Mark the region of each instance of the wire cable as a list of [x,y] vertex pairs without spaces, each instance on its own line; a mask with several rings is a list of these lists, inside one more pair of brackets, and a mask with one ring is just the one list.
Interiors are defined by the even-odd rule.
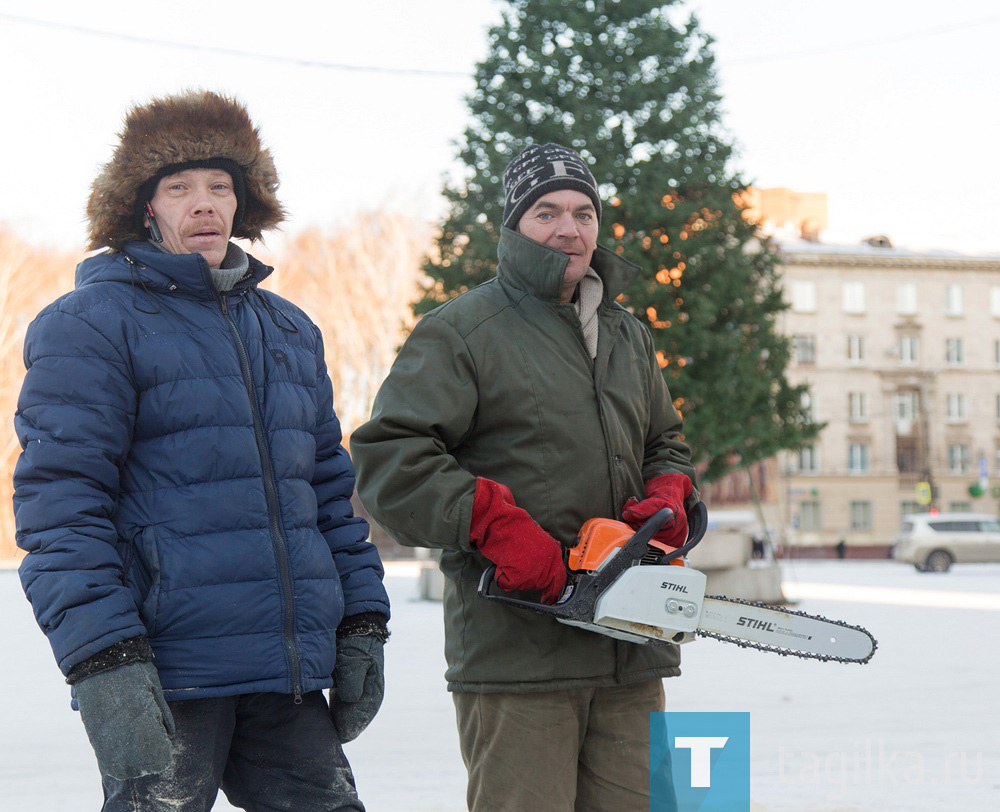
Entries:
[[287,64],[303,67],[345,71],[433,77],[440,78],[461,78],[466,79],[472,76],[471,71],[458,71],[412,68],[393,68],[381,66],[363,66],[249,52],[230,48],[163,40],[128,34],[112,32],[59,22],[42,20],[3,13],[0,13],[0,19],[13,22],[114,39],[142,44],[212,53],[234,57]]

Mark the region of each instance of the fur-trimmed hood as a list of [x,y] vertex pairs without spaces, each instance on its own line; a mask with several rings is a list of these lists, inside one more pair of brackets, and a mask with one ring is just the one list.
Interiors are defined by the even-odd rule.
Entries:
[[87,208],[89,227],[89,249],[108,247],[120,251],[126,242],[146,239],[148,235],[141,224],[139,192],[144,183],[168,166],[221,157],[234,161],[243,171],[246,197],[245,210],[232,236],[253,241],[261,238],[263,231],[273,228],[285,219],[286,213],[276,196],[279,181],[270,151],[262,146],[260,135],[244,106],[235,100],[209,91],[190,91],[181,94],[154,99],[147,104],[134,106],[127,115],[114,154],[93,182]]

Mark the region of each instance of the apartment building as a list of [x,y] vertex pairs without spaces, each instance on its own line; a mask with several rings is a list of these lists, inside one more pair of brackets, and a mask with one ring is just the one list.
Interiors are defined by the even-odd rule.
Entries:
[[784,286],[790,306],[779,326],[793,340],[794,352],[789,379],[810,384],[809,406],[816,420],[828,424],[816,442],[798,452],[781,454],[776,462],[782,483],[774,490],[791,544],[834,544],[841,536],[856,544],[883,544],[895,534],[902,513],[931,509],[997,512],[1000,468],[1000,258],[980,258],[943,253],[921,253],[893,247],[886,238],[877,238],[851,248],[806,241],[782,241]]
[[780,246],[785,294],[790,306],[778,326],[793,342],[793,359],[787,373],[791,382],[809,384],[808,406],[816,420],[827,425],[815,443],[795,453],[784,452],[754,468],[755,488],[748,488],[745,471],[710,486],[709,496],[716,507],[737,507],[752,490],[760,495],[763,516],[772,534],[785,545],[833,547],[842,537],[851,546],[884,547],[896,533],[901,514],[935,509],[997,513],[1000,508],[1000,257],[984,258],[945,252],[921,252],[893,246],[889,238],[875,237],[853,246],[823,244],[819,237],[826,226],[825,196],[761,189],[751,197],[755,217]]

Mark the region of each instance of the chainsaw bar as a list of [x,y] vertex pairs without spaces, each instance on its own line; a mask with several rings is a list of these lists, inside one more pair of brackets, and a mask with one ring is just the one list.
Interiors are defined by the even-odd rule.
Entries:
[[[722,596],[706,596],[696,634],[748,648],[807,659],[864,664],[872,658],[878,645],[871,633],[863,627],[799,611],[777,608],[758,602]],[[752,616],[745,612],[742,607],[753,608]]]

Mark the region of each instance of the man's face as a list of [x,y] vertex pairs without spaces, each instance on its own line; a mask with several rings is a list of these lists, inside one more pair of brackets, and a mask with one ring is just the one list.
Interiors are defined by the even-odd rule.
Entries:
[[568,303],[572,298],[577,285],[588,270],[596,244],[599,227],[596,210],[592,201],[587,195],[577,190],[566,189],[548,193],[539,198],[518,222],[518,231],[526,237],[561,251],[569,256],[569,262],[564,275],[561,300]]
[[163,238],[162,247],[172,254],[200,253],[211,268],[218,269],[226,254],[237,204],[232,177],[225,170],[199,168],[186,170],[161,178],[150,203]]

